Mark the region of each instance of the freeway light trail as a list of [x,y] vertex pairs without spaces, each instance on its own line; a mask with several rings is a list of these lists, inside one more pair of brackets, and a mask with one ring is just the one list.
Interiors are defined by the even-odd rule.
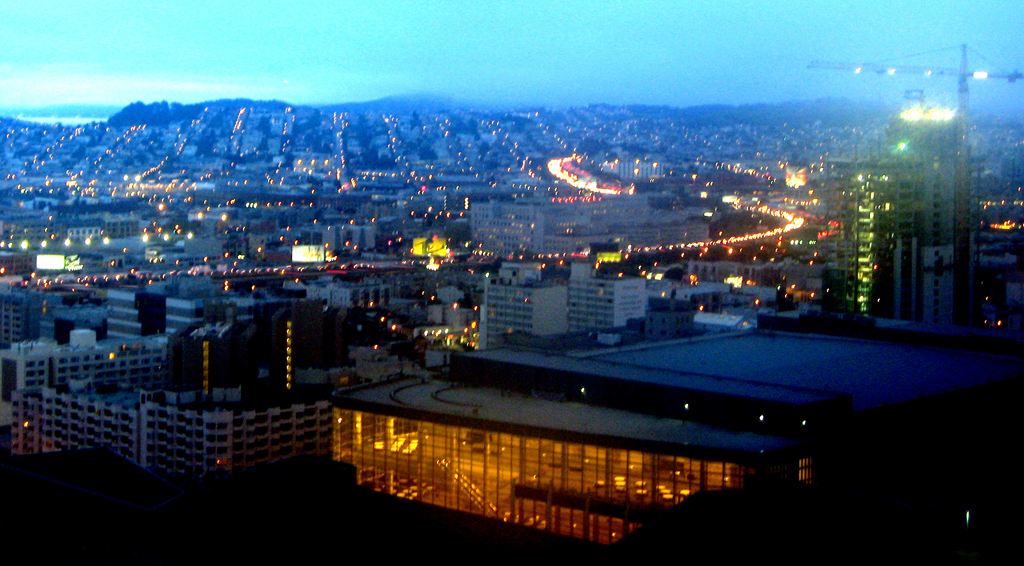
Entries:
[[[724,238],[662,246],[653,246],[633,248],[633,252],[650,252],[738,244],[760,239],[775,237],[802,227],[805,220],[789,212],[771,208],[765,205],[745,207],[749,211],[768,215],[786,220],[786,224],[772,230]],[[548,170],[552,175],[574,187],[596,193],[613,195],[634,194],[631,188],[628,193],[619,188],[606,186],[598,186],[597,180],[578,167],[579,159],[575,154],[569,157],[553,159],[548,162]],[[552,254],[545,257],[557,257],[565,254]]]
[[633,194],[634,190],[632,186],[628,191],[618,187],[603,185],[599,185],[597,179],[576,166],[580,159],[574,154],[573,156],[550,160],[547,165],[549,172],[558,179],[576,188],[599,194],[610,195]]
[[[780,227],[765,231],[723,238],[661,246],[631,247],[629,251],[633,253],[642,253],[715,247],[715,246],[739,244],[756,240],[781,236],[786,233],[801,228],[805,223],[804,219],[786,211],[771,208],[765,205],[760,206],[740,207],[753,212],[769,215],[786,220],[786,224]],[[575,254],[545,254],[544,258],[564,258]]]
[[736,244],[765,238],[776,237],[788,232],[801,228],[804,223],[804,219],[789,212],[771,208],[765,205],[746,207],[747,210],[784,219],[788,222],[780,227],[766,231],[724,238],[665,246],[643,247],[633,249],[636,251],[645,252],[707,247]]

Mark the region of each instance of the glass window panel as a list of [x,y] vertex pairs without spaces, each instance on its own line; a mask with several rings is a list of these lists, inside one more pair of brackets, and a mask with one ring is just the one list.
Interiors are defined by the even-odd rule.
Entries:
[[[484,431],[356,411],[334,409],[333,450],[335,457],[356,464],[360,484],[401,497],[419,500],[601,542],[615,542],[637,525],[619,518],[584,513],[587,496],[618,505],[669,507],[699,489],[730,489],[742,487],[748,468],[733,463],[701,460]],[[542,490],[529,498],[514,498],[516,484]],[[553,489],[566,506],[545,504],[546,489]],[[812,473],[809,458],[798,462],[801,481]]]

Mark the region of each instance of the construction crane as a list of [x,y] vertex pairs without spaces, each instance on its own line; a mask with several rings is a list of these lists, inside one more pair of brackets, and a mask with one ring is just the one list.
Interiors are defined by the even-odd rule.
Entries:
[[881,75],[907,74],[925,76],[952,76],[958,78],[959,96],[957,113],[966,133],[969,96],[968,83],[969,79],[983,80],[990,79],[1005,79],[1012,83],[1020,79],[1024,79],[1024,75],[1019,70],[1006,74],[993,74],[986,71],[970,71],[968,66],[967,51],[967,44],[961,45],[961,64],[959,69],[923,66],[895,65],[876,63],[863,63],[859,64],[822,61],[812,61],[807,67],[815,69],[850,70],[856,73],[871,72]]
[[[956,160],[954,166],[954,244],[953,249],[954,281],[954,292],[963,298],[972,296],[973,269],[962,269],[966,265],[973,265],[971,232],[974,215],[974,208],[971,202],[968,134],[969,128],[969,80],[1004,79],[1012,83],[1024,78],[1024,74],[1017,70],[1007,74],[993,74],[982,70],[973,71],[969,70],[967,55],[967,44],[962,44],[961,48],[961,61],[959,69],[935,67],[871,63],[856,64],[821,61],[812,61],[807,68],[852,71],[856,73],[873,72],[882,75],[906,74],[924,76],[947,76],[956,77],[958,81],[958,107],[956,113],[957,137]],[[954,322],[963,325],[973,324],[973,304],[954,311]],[[923,91],[918,98],[923,101]]]

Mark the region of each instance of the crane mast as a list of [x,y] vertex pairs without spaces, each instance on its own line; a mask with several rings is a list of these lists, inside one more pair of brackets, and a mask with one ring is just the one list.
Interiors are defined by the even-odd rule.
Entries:
[[[967,138],[969,130],[969,101],[967,47],[965,43],[961,47],[961,63],[958,82],[957,141],[956,161],[954,167],[954,198],[953,209],[954,215],[953,262],[954,266],[953,277],[954,296],[967,299],[968,305],[959,304],[954,310],[954,323],[961,325],[972,325],[974,321],[974,300],[973,296],[974,280],[974,267],[977,263],[975,256],[972,230],[976,214],[970,178],[969,144]],[[962,267],[969,266],[968,270]]]

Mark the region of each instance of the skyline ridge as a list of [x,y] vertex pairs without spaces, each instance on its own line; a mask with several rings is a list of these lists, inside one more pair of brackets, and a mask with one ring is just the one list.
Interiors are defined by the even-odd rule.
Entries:
[[[847,108],[853,107],[871,113],[894,112],[901,104],[855,99],[847,97],[820,97],[812,99],[799,99],[777,102],[762,102],[735,104],[727,103],[712,103],[681,106],[666,104],[617,104],[600,102],[578,105],[517,105],[487,104],[443,96],[424,94],[388,96],[366,101],[354,101],[325,104],[295,104],[286,100],[272,99],[256,99],[241,97],[212,99],[191,103],[165,100],[135,101],[125,105],[94,105],[84,104],[50,105],[33,108],[0,108],[0,118],[18,119],[23,118],[94,118],[104,122],[130,108],[139,106],[150,107],[162,104],[184,107],[249,105],[253,106],[282,105],[331,112],[407,114],[416,113],[434,113],[458,110],[482,112],[561,111],[577,108],[601,107],[631,109],[667,110],[694,115],[763,109],[807,109],[819,112],[835,106]],[[1011,118],[1016,114],[1003,112],[987,113],[974,109],[977,114]]]

